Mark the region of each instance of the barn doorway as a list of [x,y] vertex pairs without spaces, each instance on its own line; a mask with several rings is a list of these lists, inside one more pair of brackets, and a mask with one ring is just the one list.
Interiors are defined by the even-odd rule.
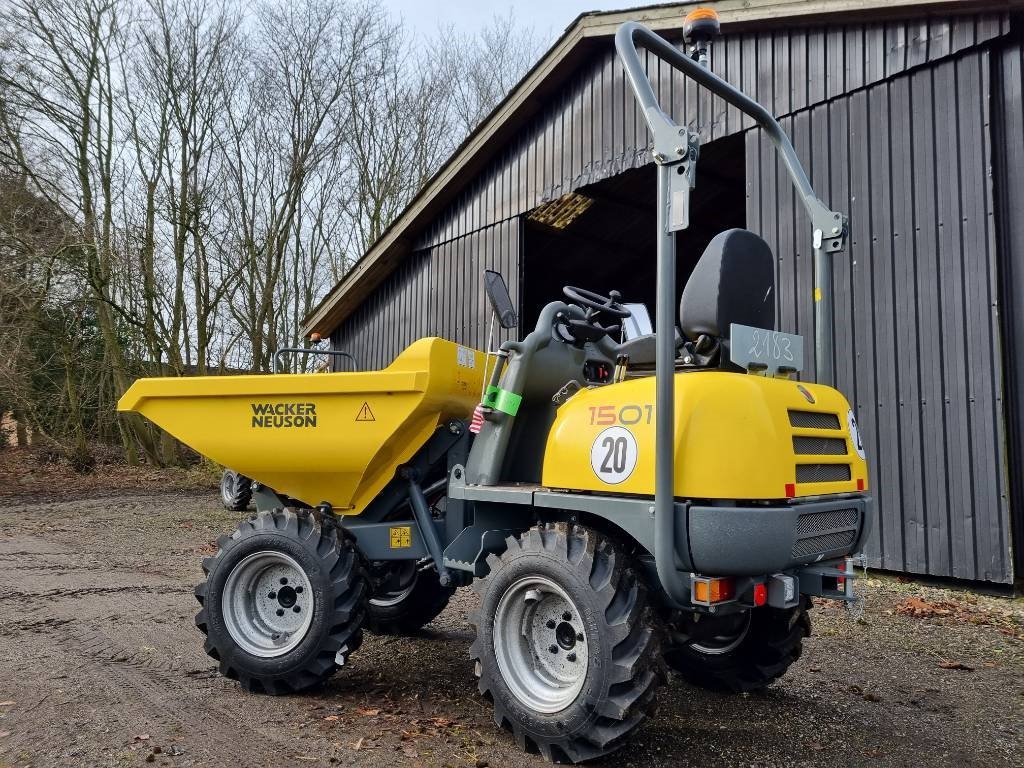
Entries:
[[[550,301],[561,298],[563,285],[574,285],[606,295],[610,290],[619,290],[625,301],[645,303],[654,318],[656,283],[656,170],[654,164],[625,172],[580,189],[576,193],[539,207],[525,217],[521,282],[521,334],[531,331],[542,308]],[[738,134],[703,145],[697,169],[697,185],[691,196],[691,225],[677,236],[677,292],[678,296],[709,240],[721,231],[746,225],[745,157],[743,135]]]

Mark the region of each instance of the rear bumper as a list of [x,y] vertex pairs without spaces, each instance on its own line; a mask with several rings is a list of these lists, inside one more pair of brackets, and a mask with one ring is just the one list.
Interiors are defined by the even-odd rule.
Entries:
[[676,548],[682,562],[688,561],[694,572],[706,575],[756,576],[789,570],[814,563],[842,558],[860,551],[869,532],[871,499],[863,494],[768,507],[689,506],[686,514],[677,517]]

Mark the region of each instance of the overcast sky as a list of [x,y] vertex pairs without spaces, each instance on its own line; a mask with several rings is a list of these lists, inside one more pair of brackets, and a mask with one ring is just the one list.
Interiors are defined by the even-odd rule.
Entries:
[[609,10],[650,5],[657,0],[517,0],[513,3],[488,0],[382,0],[382,5],[391,9],[394,14],[402,16],[418,32],[430,33],[439,25],[453,24],[471,31],[486,25],[495,15],[505,15],[510,7],[514,8],[518,23],[524,26],[532,26],[551,43],[581,12],[593,10]]

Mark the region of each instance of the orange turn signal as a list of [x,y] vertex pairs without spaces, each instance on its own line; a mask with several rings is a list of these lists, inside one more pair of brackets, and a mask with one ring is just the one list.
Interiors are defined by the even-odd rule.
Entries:
[[734,598],[734,583],[732,579],[727,577],[712,578],[702,577],[695,577],[693,581],[693,599],[694,603],[709,605],[726,601]]

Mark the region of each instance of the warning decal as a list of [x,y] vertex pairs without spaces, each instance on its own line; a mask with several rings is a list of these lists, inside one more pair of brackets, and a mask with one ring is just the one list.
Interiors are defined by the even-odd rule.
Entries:
[[390,527],[390,548],[395,549],[401,549],[412,547],[411,536],[411,526]]
[[369,402],[364,402],[357,415],[355,421],[358,422],[374,422],[375,418],[373,413],[368,403]]

